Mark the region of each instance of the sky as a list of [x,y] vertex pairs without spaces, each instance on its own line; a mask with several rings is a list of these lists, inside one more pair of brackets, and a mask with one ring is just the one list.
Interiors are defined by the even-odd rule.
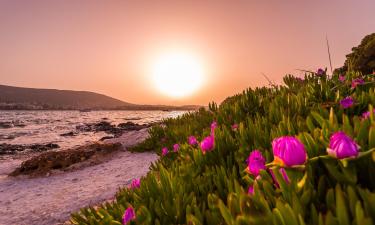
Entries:
[[[297,69],[315,70],[320,67],[329,67],[329,63],[326,44],[326,35],[330,43],[333,67],[340,67],[353,46],[357,46],[365,35],[375,32],[375,0],[289,0],[207,1],[145,0],[130,1],[58,0],[54,1],[18,0],[0,0],[0,84],[25,87],[63,89],[92,91],[108,95],[131,103],[180,105],[193,104],[205,105],[212,101],[219,103],[229,96],[239,93],[246,88],[268,85],[268,81],[264,78],[263,74],[276,83],[282,83],[282,77],[286,74],[303,75]],[[191,95],[178,98],[168,96],[156,89],[151,78],[153,63],[162,55],[172,51],[192,53],[202,66],[204,73],[204,80],[200,88]]]

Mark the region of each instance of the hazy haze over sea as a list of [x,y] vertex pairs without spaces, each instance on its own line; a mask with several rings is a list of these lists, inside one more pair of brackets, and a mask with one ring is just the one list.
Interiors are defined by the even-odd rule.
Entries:
[[140,124],[145,124],[160,121],[165,118],[173,118],[183,114],[185,111],[173,111],[169,112],[161,111],[93,111],[89,112],[69,111],[0,111],[0,123],[10,123],[16,125],[9,128],[0,128],[0,143],[15,144],[38,144],[55,143],[59,145],[61,150],[90,143],[96,141],[105,136],[111,136],[104,132],[78,132],[76,136],[61,136],[61,134],[76,131],[76,126],[91,123],[97,123],[101,121],[106,121],[112,124],[124,123],[129,121]]

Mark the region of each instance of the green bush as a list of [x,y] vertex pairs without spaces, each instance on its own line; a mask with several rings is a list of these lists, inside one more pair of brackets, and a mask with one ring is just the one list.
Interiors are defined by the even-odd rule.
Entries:
[[375,33],[368,35],[363,38],[359,46],[355,47],[352,48],[352,52],[350,54],[346,55],[346,59],[343,67],[339,68],[340,69],[335,70],[335,73],[342,73],[347,71],[348,70],[353,70],[358,71],[364,74],[367,74],[375,72]]
[[[123,188],[116,194],[116,202],[103,204],[98,208],[85,208],[72,215],[71,222],[75,224],[121,224],[125,209],[131,205],[135,210],[136,218],[130,223],[137,224],[239,224],[328,225],[341,224],[354,225],[375,224],[375,118],[373,114],[367,120],[361,117],[362,113],[371,109],[375,102],[375,80],[373,75],[362,76],[366,83],[355,88],[351,88],[351,81],[361,75],[353,72],[347,72],[345,81],[340,81],[337,76],[318,76],[314,73],[308,73],[301,79],[288,75],[284,78],[285,85],[266,88],[247,89],[242,93],[227,99],[219,106],[212,102],[208,110],[202,109],[197,112],[189,113],[178,118],[165,120],[163,125],[152,128],[150,138],[132,151],[154,150],[160,155],[162,147],[168,147],[170,152],[152,165],[149,173],[141,179],[141,186],[135,189]],[[273,139],[285,135],[296,136],[304,145],[308,155],[307,164],[294,168],[285,168],[291,183],[285,182],[278,170],[278,166],[272,164],[273,158],[271,143]],[[360,154],[357,158],[339,160],[327,155],[326,151],[330,136],[337,131],[343,131],[354,139],[360,146]],[[256,179],[246,172],[247,165],[246,160],[253,149],[260,149],[280,186],[275,186],[275,181],[266,170],[261,171],[261,179]],[[217,120],[218,126],[215,131],[215,146],[213,150],[204,154],[198,146],[190,146],[187,142],[188,136],[193,135],[199,140],[210,134],[210,123]],[[342,108],[338,102],[348,96],[354,97],[355,104],[346,110]],[[174,143],[180,143],[180,148],[178,153],[171,151]],[[248,194],[247,189],[254,184],[254,195]],[[238,129],[232,129],[232,124],[239,124]]]

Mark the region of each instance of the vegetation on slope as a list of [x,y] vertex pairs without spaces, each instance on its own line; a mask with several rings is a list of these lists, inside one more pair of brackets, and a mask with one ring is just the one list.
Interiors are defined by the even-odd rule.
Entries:
[[[149,173],[139,181],[134,181],[131,187],[121,189],[117,194],[115,202],[104,204],[97,208],[86,208],[72,215],[71,221],[75,224],[173,224],[245,224],[316,225],[353,224],[358,225],[375,224],[375,117],[372,106],[375,102],[375,75],[362,75],[353,71],[340,76],[336,75],[331,77],[321,71],[317,73],[306,73],[303,79],[287,75],[284,79],[285,85],[267,88],[247,89],[243,93],[229,98],[220,105],[210,104],[209,109],[187,114],[175,119],[167,119],[163,126],[154,127],[151,131],[151,137],[142,144],[132,150],[156,149],[161,156],[157,162],[153,164]],[[302,144],[296,151],[305,151],[308,158],[302,158],[302,163],[290,164],[284,158],[284,165],[274,158],[272,142],[277,138],[286,136],[296,137]],[[339,149],[346,151],[353,150],[351,157],[333,156],[327,154],[327,148],[333,146],[330,137],[339,131],[344,132],[346,138]],[[261,164],[256,173],[247,159],[256,148],[264,156],[266,165],[262,164],[261,156],[255,159]],[[205,142],[198,145],[188,142],[188,137],[192,135]],[[286,156],[293,160],[298,157],[293,148],[291,154]],[[214,139],[214,145],[212,149],[209,140],[210,134]],[[359,149],[351,139],[358,143]]]
[[372,34],[365,36],[362,40],[359,46],[355,47],[352,48],[352,52],[350,54],[346,55],[346,59],[343,67],[340,68],[334,71],[338,73],[343,72],[349,70],[353,70],[363,72],[361,73],[367,74],[375,72],[375,33],[372,33]]

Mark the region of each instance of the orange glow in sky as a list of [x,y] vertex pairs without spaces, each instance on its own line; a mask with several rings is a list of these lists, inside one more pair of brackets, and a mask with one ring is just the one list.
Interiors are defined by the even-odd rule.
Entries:
[[375,32],[375,0],[323,0],[305,1],[297,0],[199,1],[158,0],[154,1],[139,0],[135,1],[93,1],[89,0],[71,1],[27,1],[13,0],[0,2],[0,84],[26,87],[49,88],[92,91],[108,95],[131,103],[148,104],[207,104],[211,101],[221,102],[225,97],[241,92],[244,88],[268,85],[267,80],[262,76],[262,72],[276,83],[281,83],[284,75],[289,73],[300,74],[296,69],[315,70],[329,65],[325,40],[327,34],[329,40],[334,68],[341,66],[352,47],[356,46],[365,35]]

